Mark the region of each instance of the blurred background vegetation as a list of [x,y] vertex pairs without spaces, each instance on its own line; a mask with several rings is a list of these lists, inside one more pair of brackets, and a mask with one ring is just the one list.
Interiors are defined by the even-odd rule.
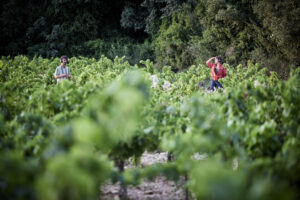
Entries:
[[269,70],[278,72],[281,78],[287,78],[291,69],[300,65],[299,51],[300,47],[299,33],[300,21],[300,3],[296,0],[279,1],[275,0],[242,0],[238,1],[228,0],[128,0],[124,1],[114,0],[30,0],[26,1],[20,0],[4,0],[0,7],[1,11],[0,20],[1,31],[0,36],[1,43],[0,50],[0,56],[14,56],[22,54],[30,56],[55,57],[63,55],[93,57],[98,58],[102,55],[112,58],[124,56],[132,64],[139,64],[140,60],[150,59],[155,62],[158,69],[164,65],[171,65],[173,71],[181,71],[186,69],[191,65],[205,62],[208,58],[217,55],[222,55],[227,63],[234,65],[241,64],[246,67],[249,62],[258,62]]

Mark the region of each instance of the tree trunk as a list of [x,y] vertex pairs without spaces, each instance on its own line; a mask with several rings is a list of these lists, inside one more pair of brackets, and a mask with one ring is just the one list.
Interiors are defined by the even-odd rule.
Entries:
[[[120,183],[119,198],[122,200],[127,200],[127,190],[125,182],[123,178],[123,176],[121,180],[120,179]],[[124,172],[124,161],[122,160],[117,160],[116,163],[116,165],[120,173],[123,172]]]

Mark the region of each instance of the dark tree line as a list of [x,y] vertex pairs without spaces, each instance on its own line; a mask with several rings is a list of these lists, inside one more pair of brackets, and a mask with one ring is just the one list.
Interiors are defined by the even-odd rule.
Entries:
[[66,54],[72,56],[91,56],[98,57],[103,54],[111,58],[124,55],[132,63],[137,63],[141,59],[152,59],[158,66],[171,65],[174,69],[182,70],[193,64],[204,62],[207,58],[216,55],[222,55],[228,63],[235,65],[241,63],[246,66],[249,61],[259,62],[270,69],[278,72],[285,78],[292,66],[299,66],[300,62],[299,54],[300,44],[299,34],[300,20],[300,10],[299,1],[293,0],[278,1],[274,0],[242,0],[238,1],[228,0],[129,0],[125,1],[111,0],[27,0],[4,0],[1,6],[0,24],[2,29],[0,36],[2,45],[0,49],[1,55],[12,55],[25,54],[30,56],[39,55],[45,57],[51,57]]
[[2,27],[1,38],[4,44],[1,48],[1,55],[36,54],[49,57],[58,55],[61,53],[72,53],[74,47],[84,42],[108,35],[110,31],[120,31],[120,14],[124,6],[124,2],[115,0],[106,1],[88,0],[79,0],[75,1],[69,0],[31,0],[27,1],[21,0],[6,0],[2,5],[0,22]]

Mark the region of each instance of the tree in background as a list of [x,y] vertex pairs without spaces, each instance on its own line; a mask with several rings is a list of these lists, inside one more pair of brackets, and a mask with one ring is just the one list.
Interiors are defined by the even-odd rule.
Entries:
[[27,1],[15,0],[11,1],[5,0],[1,7],[1,12],[0,23],[3,30],[0,34],[1,41],[4,45],[1,49],[1,55],[16,55],[21,54],[40,55],[48,57],[57,56],[63,54],[70,54],[78,52],[77,47],[87,41],[102,37],[109,32],[120,29],[119,23],[121,10],[122,10],[125,2],[114,0],[108,1],[86,0],[81,0],[75,1],[67,0],[61,1],[57,0],[47,1]]
[[204,63],[207,58],[216,55],[223,55],[225,62],[235,65],[242,63],[246,67],[249,60],[260,63],[270,70],[274,70],[280,73],[281,77],[287,77],[291,66],[300,66],[300,57],[299,22],[300,10],[299,1],[293,0],[280,1],[270,0],[244,0],[240,1],[226,0],[129,0],[125,1],[111,0],[79,0],[75,1],[69,0],[31,0],[27,1],[15,0],[5,0],[1,5],[0,24],[2,28],[0,35],[1,43],[0,54],[14,56],[19,54],[36,55],[47,57],[53,57],[63,54],[75,56],[99,57],[103,54],[111,58],[124,55],[131,64],[139,63],[139,60],[149,58],[158,64],[155,66],[171,65],[174,70],[184,70],[193,64]]
[[257,38],[257,48],[251,53],[251,57],[256,61],[262,63],[270,69],[277,71],[287,77],[291,65],[298,66],[300,65],[300,27],[300,2],[295,0],[278,1],[272,0],[256,1],[250,1],[253,12],[256,17],[256,23],[252,23],[259,35]]
[[174,12],[168,20],[164,19],[154,39],[156,57],[156,61],[160,64],[169,64],[178,69],[183,69],[192,64],[203,63],[207,57],[214,55],[225,55],[225,60],[231,64],[236,65],[241,63],[246,67],[249,60],[259,62],[270,70],[278,71],[282,78],[287,77],[290,69],[290,65],[299,66],[299,38],[299,19],[300,13],[299,2],[291,0],[287,1],[241,1],[199,0],[194,2],[196,6],[190,7],[183,4],[181,11]]
[[46,1],[33,1],[11,0],[5,0],[1,2],[0,10],[1,14],[0,15],[0,23],[1,29],[0,36],[1,44],[0,51],[1,55],[15,55],[22,54],[26,53],[25,50],[30,44],[30,42],[26,36],[27,29],[36,19],[40,17],[45,10],[47,5],[50,1],[44,0]]

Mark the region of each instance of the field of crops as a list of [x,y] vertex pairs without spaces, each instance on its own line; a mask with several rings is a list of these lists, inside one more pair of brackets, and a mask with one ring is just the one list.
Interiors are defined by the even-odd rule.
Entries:
[[[203,199],[262,199],[279,200],[300,198],[300,68],[293,71],[288,81],[281,81],[275,73],[268,73],[257,64],[248,63],[248,67],[223,65],[227,68],[227,77],[221,80],[225,89],[214,92],[208,92],[210,69],[204,65],[192,66],[186,71],[178,73],[171,72],[171,67],[165,66],[160,73],[149,60],[140,62],[141,67],[129,65],[124,59],[116,57],[113,61],[103,56],[98,60],[81,57],[68,59],[72,80],[64,80],[58,86],[52,74],[60,63],[58,59],[28,58],[23,55],[14,58],[2,57],[0,61],[0,199],[84,200],[101,198],[100,187],[109,181],[120,183],[120,191],[125,191],[126,186],[141,184],[144,179],[152,179],[159,175],[175,181],[184,177],[186,181],[185,188],[190,198]],[[156,164],[140,168],[139,159],[145,151],[158,151],[169,152],[170,162]],[[136,167],[124,170],[124,163],[130,158],[136,162]],[[120,192],[120,197],[125,198],[126,194]]]

